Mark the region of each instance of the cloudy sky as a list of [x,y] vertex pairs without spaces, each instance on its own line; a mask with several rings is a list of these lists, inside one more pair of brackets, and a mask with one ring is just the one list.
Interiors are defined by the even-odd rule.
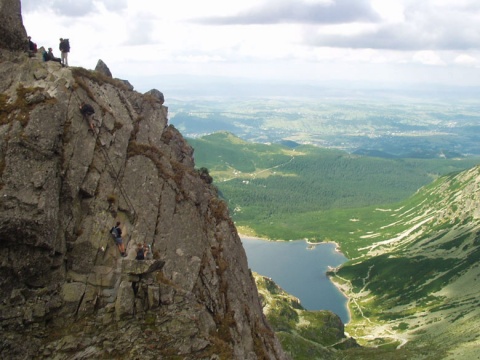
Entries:
[[69,59],[71,65],[93,69],[100,58],[107,64],[115,77],[127,79],[140,91],[150,88],[143,80],[149,77],[176,76],[183,75],[289,81],[316,83],[336,80],[382,83],[459,85],[480,86],[480,1],[475,0],[186,0],[22,0],[22,15],[27,32],[39,46],[53,47],[58,56],[58,38],[70,38],[72,49]]

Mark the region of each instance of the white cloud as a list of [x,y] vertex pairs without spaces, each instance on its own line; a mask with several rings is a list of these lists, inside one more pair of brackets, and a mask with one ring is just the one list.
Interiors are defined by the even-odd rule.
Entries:
[[[370,79],[403,82],[417,79],[434,82],[441,78],[445,82],[480,81],[477,74],[480,56],[480,3],[475,0],[253,0],[234,1],[217,0],[160,2],[155,0],[22,0],[23,21],[28,33],[39,46],[58,48],[58,38],[70,38],[72,49],[69,60],[71,64],[93,69],[100,58],[109,66],[114,76],[126,78],[149,72],[153,75],[177,73],[282,79],[294,79],[300,81],[318,81],[335,78],[358,80]],[[446,69],[463,68],[459,72],[451,71],[446,76]]]
[[442,66],[446,65],[446,64],[436,52],[428,50],[429,51],[421,51],[417,52],[412,56],[413,62],[414,62],[426,65],[431,65]]
[[480,64],[480,62],[476,57],[469,55],[465,54],[461,54],[457,56],[456,56],[454,60],[455,65],[456,64],[470,66],[475,66]]

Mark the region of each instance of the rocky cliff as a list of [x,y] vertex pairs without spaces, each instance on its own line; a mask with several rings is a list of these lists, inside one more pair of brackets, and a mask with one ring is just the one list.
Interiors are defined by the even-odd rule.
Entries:
[[21,50],[19,51],[27,50],[28,44],[26,31],[23,25],[21,11],[21,4],[19,0],[0,0],[0,48],[14,50]]
[[[47,62],[1,47],[0,56],[0,319],[1,328],[0,357],[7,359],[46,358],[63,359],[109,358],[128,359],[287,359],[263,314],[256,287],[242,245],[224,202],[220,200],[207,172],[194,169],[193,150],[176,129],[167,123],[168,110],[163,104],[163,94],[155,90],[142,95],[124,83],[98,72],[77,68],[62,68],[58,63]],[[128,256],[122,257],[108,231],[119,220]],[[95,132],[91,132],[78,108],[83,101],[94,106]],[[135,260],[135,246],[144,242],[152,246],[153,258],[143,261]],[[13,1],[0,1],[3,14],[4,4]]]

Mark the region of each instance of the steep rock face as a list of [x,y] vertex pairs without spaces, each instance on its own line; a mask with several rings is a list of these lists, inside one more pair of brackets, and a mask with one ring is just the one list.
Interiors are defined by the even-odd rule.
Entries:
[[27,50],[27,36],[26,31],[23,25],[21,11],[21,5],[20,0],[0,0],[0,49],[18,50],[23,51]]
[[[242,245],[224,202],[219,199],[215,188],[206,183],[194,168],[193,151],[176,129],[167,124],[167,109],[159,99],[132,91],[121,81],[79,68],[63,68],[58,64],[3,51],[0,55],[0,294],[1,357],[13,359],[34,358],[76,359],[97,358],[153,359],[164,358],[204,359],[286,359],[277,339],[264,317],[253,278],[249,270]],[[120,220],[128,256],[121,257],[108,230]],[[88,124],[78,110],[82,100],[94,106],[95,134],[88,131]],[[153,258],[143,261],[134,260],[136,244],[144,242],[152,246]]]

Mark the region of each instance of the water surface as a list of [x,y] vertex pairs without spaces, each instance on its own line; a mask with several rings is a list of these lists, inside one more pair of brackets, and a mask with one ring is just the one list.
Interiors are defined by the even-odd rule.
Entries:
[[277,241],[266,241],[242,236],[242,242],[247,255],[249,266],[252,270],[260,274],[271,278],[286,291],[300,299],[302,306],[308,310],[329,310],[337,314],[345,324],[350,320],[347,307],[347,298],[337,289],[326,275],[329,266],[336,267],[347,261],[346,257],[335,250],[335,244],[329,243],[311,246],[302,240],[285,242]]

